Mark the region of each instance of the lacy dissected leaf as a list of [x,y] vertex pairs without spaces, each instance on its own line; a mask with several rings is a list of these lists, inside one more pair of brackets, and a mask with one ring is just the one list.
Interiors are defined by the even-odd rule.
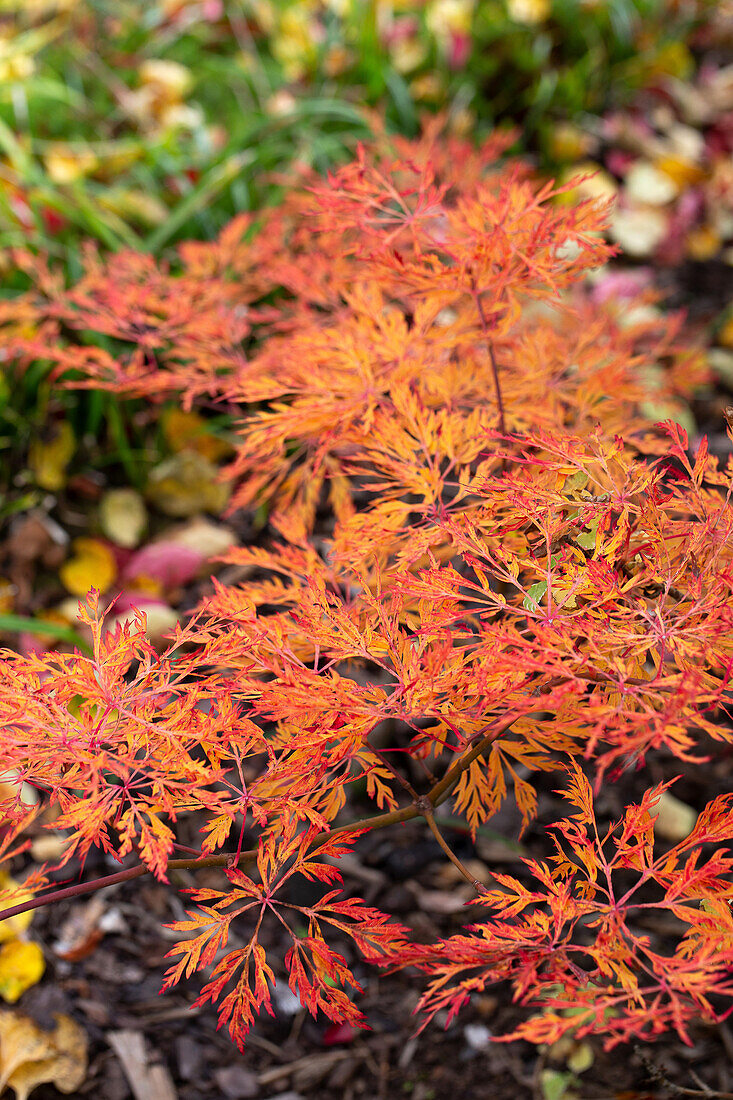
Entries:
[[[430,975],[430,984],[420,1006],[431,1016],[447,1008],[450,1019],[472,995],[497,981],[511,981],[517,999],[542,1008],[503,1039],[521,1038],[551,1043],[569,1031],[578,1038],[593,1032],[604,1036],[607,1048],[633,1037],[651,1038],[672,1027],[689,1043],[687,1025],[691,1017],[722,1018],[715,1001],[732,994],[733,924],[731,913],[733,854],[729,848],[704,848],[733,839],[733,808],[731,796],[720,796],[705,808],[689,836],[667,852],[655,849],[655,808],[669,783],[648,790],[639,804],[628,807],[623,819],[601,832],[596,822],[590,784],[576,768],[564,793],[576,812],[553,827],[555,852],[547,862],[525,860],[526,874],[521,878],[495,873],[497,887],[480,896],[479,903],[492,909],[492,919],[470,927],[466,933],[426,948],[413,947],[400,963],[417,964]],[[656,916],[667,913],[680,926],[675,943],[654,932]]]
[[[676,419],[707,372],[700,354],[682,338],[681,319],[597,302],[578,280],[612,253],[602,241],[605,205],[560,203],[566,189],[535,182],[526,167],[501,161],[507,136],[492,137],[479,150],[444,136],[441,119],[412,142],[375,127],[375,140],[325,181],[306,171],[279,208],[237,217],[212,243],[184,243],[170,264],[125,251],[108,261],[89,251],[82,277],[68,290],[43,260],[21,258],[34,288],[0,310],[8,354],[22,371],[41,357],[61,382],[189,406],[212,398],[238,417],[232,507],[258,508],[268,528],[250,544],[224,553],[229,567],[161,655],[146,640],[143,616],[108,631],[95,594],[79,613],[93,653],[4,654],[0,670],[0,772],[3,776],[1,856],[23,853],[23,831],[49,803],[66,840],[61,863],[83,859],[92,846],[165,877],[173,855],[226,867],[227,888],[195,890],[166,984],[207,971],[200,1003],[212,1001],[240,1045],[259,1011],[272,1011],[273,963],[264,921],[289,929],[285,965],[291,986],[310,1011],[358,1024],[357,983],[337,944],[350,937],[365,962],[423,966],[431,976],[423,1008],[453,1014],[475,992],[500,979],[541,1010],[515,1033],[541,1044],[577,1028],[617,1041],[685,1028],[695,1012],[712,1019],[730,994],[730,800],[720,798],[703,811],[690,838],[663,854],[653,844],[657,787],[600,836],[590,786],[614,780],[660,752],[694,767],[731,739],[733,469],[690,441]],[[480,894],[491,918],[440,945],[411,947],[388,916],[339,891],[337,866],[359,834],[339,830],[357,804],[366,830],[422,817],[439,833],[433,811],[447,803],[473,837],[510,798],[526,826],[535,814],[540,773],[569,767],[573,814],[559,823],[545,853]],[[320,900],[298,906],[287,891],[299,875],[323,885]],[[24,879],[24,889],[41,901],[53,874],[44,866]],[[673,944],[648,926],[660,910],[681,929]],[[191,816],[200,832],[200,848],[189,848]],[[650,403],[671,419],[649,422]],[[34,786],[39,804],[22,800]]]
[[[341,899],[339,889],[328,890],[309,907],[287,901],[286,885],[296,876],[328,886],[342,879],[333,862],[349,850],[359,832],[350,831],[318,839],[312,829],[298,833],[294,822],[288,822],[279,833],[267,833],[260,842],[257,854],[257,878],[251,878],[238,869],[227,869],[230,889],[225,892],[210,889],[189,891],[197,909],[186,914],[189,919],[169,925],[172,930],[192,934],[168,953],[181,959],[168,971],[164,988],[169,988],[201,967],[210,966],[226,947],[234,921],[240,935],[246,921],[252,929],[247,946],[221,956],[195,1004],[219,1002],[219,1024],[226,1025],[240,1049],[260,1009],[272,1013],[270,986],[276,981],[260,941],[263,921],[274,918],[288,931],[292,945],[284,958],[290,986],[313,1016],[320,1010],[333,1020],[363,1026],[363,1016],[343,987],[363,991],[343,957],[325,942],[326,931],[350,938],[367,962],[381,962],[406,946],[406,929],[358,899]],[[308,922],[304,933],[293,919]]]

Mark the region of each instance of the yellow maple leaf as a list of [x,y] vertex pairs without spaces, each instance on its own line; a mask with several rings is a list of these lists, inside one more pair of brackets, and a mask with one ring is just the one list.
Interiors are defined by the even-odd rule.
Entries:
[[36,942],[13,939],[0,947],[0,996],[9,1004],[15,1003],[25,991],[40,981],[46,968],[42,950]]
[[65,562],[59,570],[60,579],[68,591],[76,595],[85,595],[92,587],[102,591],[108,589],[115,579],[117,568],[114,555],[110,548],[100,540],[91,538],[77,538],[73,544],[74,556]]

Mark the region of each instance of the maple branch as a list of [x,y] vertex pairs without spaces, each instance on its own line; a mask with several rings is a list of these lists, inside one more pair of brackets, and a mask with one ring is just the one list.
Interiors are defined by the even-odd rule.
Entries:
[[[498,737],[509,729],[518,716],[514,716],[511,720],[491,731],[451,767],[442,780],[435,784],[428,793],[409,806],[352,822],[315,834],[314,843],[340,832],[355,829],[379,830],[426,814],[418,805],[428,803],[434,809],[447,799],[455,783],[476,758]],[[147,865],[142,863],[121,871],[86,882],[63,888],[0,911],[0,921],[47,905],[81,896],[152,873]],[[176,859],[168,861],[166,870],[193,870],[204,868],[243,866],[256,860],[257,850],[251,849],[238,853],[221,853],[194,859]]]
[[493,342],[491,338],[480,294],[474,287],[473,297],[477,307],[483,333],[487,343],[495,387],[499,419],[499,428],[502,435],[506,434],[505,420],[503,400]]
[[384,750],[377,749],[372,745],[367,735],[365,742],[371,751],[380,761],[385,768],[390,772],[413,799],[417,800],[419,796],[412,785],[389,760]]
[[448,858],[475,890],[480,895],[487,893],[487,888],[472,875],[452,850],[441,833],[434,818],[432,811],[432,805],[428,799],[422,798],[418,800],[417,806],[438,843]]
[[[634,1050],[652,1079],[656,1083],[660,1083],[667,1087],[674,1095],[683,1096],[704,1097],[715,1098],[715,1100],[733,1100],[733,1093],[725,1092],[710,1088],[694,1089],[678,1085],[670,1080],[661,1068],[638,1044],[634,1044]],[[694,1075],[698,1081],[700,1080]]]
[[435,809],[449,797],[454,782],[458,780],[460,776],[470,765],[476,759],[502,734],[510,729],[519,716],[515,714],[513,718],[484,736],[466,755],[461,757],[438,783],[432,787],[427,796],[430,800]]

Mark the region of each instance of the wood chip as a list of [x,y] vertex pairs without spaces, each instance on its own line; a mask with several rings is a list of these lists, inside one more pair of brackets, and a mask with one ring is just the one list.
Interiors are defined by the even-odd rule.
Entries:
[[347,1051],[335,1051],[304,1056],[288,1064],[266,1070],[258,1075],[258,1081],[260,1085],[269,1085],[292,1074],[315,1067],[322,1068],[330,1068],[337,1063],[349,1058],[353,1058],[353,1054]]
[[136,1100],[177,1100],[177,1092],[167,1067],[155,1062],[155,1057],[146,1048],[145,1039],[142,1032],[133,1030],[107,1031],[106,1038],[121,1064],[131,1089]]

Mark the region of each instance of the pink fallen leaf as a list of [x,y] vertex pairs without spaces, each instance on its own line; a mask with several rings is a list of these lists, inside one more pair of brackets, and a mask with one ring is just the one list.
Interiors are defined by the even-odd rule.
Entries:
[[351,1043],[357,1035],[357,1031],[347,1022],[333,1023],[327,1027],[322,1036],[322,1045],[326,1047],[330,1047],[338,1045],[347,1045]]
[[194,578],[205,560],[204,555],[190,546],[184,546],[174,542],[163,541],[149,544],[134,554],[127,563],[122,574],[122,580],[127,583],[134,583],[136,579],[143,578],[155,581],[164,589],[185,584]]

